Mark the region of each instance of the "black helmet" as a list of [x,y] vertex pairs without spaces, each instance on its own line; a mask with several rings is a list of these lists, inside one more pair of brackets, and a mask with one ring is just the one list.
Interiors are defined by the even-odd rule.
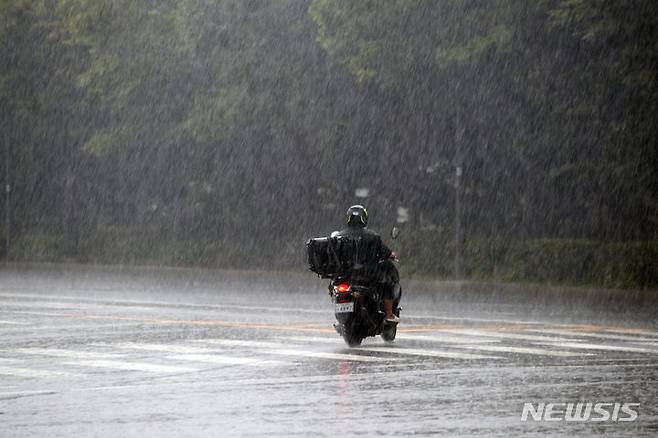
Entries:
[[346,214],[347,218],[347,223],[349,226],[366,227],[368,220],[368,214],[366,208],[361,205],[353,205],[348,209]]

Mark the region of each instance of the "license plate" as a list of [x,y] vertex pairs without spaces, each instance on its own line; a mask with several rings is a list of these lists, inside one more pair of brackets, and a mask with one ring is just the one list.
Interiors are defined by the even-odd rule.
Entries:
[[348,302],[346,303],[336,303],[335,306],[335,313],[350,313],[354,311],[354,302]]

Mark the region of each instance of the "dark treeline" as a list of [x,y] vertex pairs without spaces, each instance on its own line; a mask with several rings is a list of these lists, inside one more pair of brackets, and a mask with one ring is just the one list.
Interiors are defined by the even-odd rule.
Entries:
[[[1,0],[0,5],[0,105],[2,180],[10,185],[11,237],[14,258],[29,257],[54,245],[58,256],[82,260],[177,262],[170,252],[194,254],[192,262],[213,265],[265,264],[278,254],[282,260],[299,260],[305,238],[337,228],[348,205],[358,201],[368,205],[375,228],[390,227],[400,205],[409,209],[408,235],[448,236],[455,231],[455,167],[464,168],[459,185],[464,243],[486,239],[522,241],[549,239],[607,242],[655,241],[658,236],[658,77],[658,8],[654,0],[484,0],[408,1],[94,0]],[[368,199],[354,198],[357,187],[370,189]]]

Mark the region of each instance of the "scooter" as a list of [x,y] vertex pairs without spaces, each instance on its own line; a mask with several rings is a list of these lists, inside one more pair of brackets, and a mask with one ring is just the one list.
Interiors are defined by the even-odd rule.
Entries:
[[[352,272],[350,262],[340,255],[351,252],[344,249],[355,243],[339,236],[323,238],[312,239],[307,242],[310,269],[322,277],[331,279],[329,286],[329,294],[334,305],[335,316],[337,321],[334,326],[337,332],[349,346],[359,346],[365,337],[381,335],[384,340],[390,342],[395,340],[397,329],[397,322],[387,322],[385,317],[382,285],[373,283],[364,278],[347,274]],[[395,315],[399,317],[401,308],[399,306],[401,295],[401,289],[397,285],[394,295],[393,310]],[[384,269],[397,271],[394,265],[395,255],[391,259],[379,260],[379,264],[388,264]],[[391,232],[391,236],[394,240],[399,234],[399,230],[395,226]]]

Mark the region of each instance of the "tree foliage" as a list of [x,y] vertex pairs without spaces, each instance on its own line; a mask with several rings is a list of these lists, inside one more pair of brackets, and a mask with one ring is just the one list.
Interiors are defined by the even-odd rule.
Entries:
[[656,239],[658,230],[658,150],[656,146],[658,43],[657,8],[651,0],[543,0],[528,2],[505,0],[372,0],[252,1],[4,0],[0,2],[0,90],[3,162],[9,160],[14,233],[64,235],[72,253],[101,234],[114,231],[169,241],[187,241],[294,254],[305,237],[335,227],[358,187],[368,187],[375,227],[390,224],[399,205],[411,208],[412,229],[451,230],[454,214],[454,166],[464,166],[462,190],[466,238],[508,236],[520,239],[561,238],[616,241]]

